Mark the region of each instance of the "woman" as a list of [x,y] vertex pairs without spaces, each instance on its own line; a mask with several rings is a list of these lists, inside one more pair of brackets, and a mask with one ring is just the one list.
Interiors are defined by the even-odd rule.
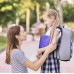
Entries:
[[[48,26],[48,31],[46,32],[47,33],[45,34],[50,36],[50,44],[54,42],[56,43],[59,44],[61,35],[61,30],[57,27],[60,27],[59,22],[59,17],[57,11],[56,11],[52,9],[49,9],[45,11],[43,17],[44,20],[46,25]],[[58,46],[57,44],[57,48],[54,50],[52,50],[54,51],[50,53],[46,60],[41,67],[41,72],[43,73],[47,72],[45,73],[50,73],[48,72],[53,73],[59,73],[60,71],[60,65],[58,53]],[[47,50],[43,49],[40,49],[42,50],[38,50],[38,57],[40,55],[41,57],[41,53]]]
[[27,73],[28,72],[27,68],[29,68],[35,71],[37,71],[41,66],[46,59],[49,53],[50,53],[56,48],[56,44],[55,43],[51,43],[51,44],[44,48],[41,49],[47,49],[43,55],[39,60],[34,63],[27,59],[24,53],[21,49],[21,45],[24,40],[26,40],[26,33],[24,32],[24,28],[21,26],[13,26],[9,28],[7,35],[7,42],[6,57],[6,63],[11,65],[12,67],[12,72],[15,73],[20,73],[18,72],[23,73]]

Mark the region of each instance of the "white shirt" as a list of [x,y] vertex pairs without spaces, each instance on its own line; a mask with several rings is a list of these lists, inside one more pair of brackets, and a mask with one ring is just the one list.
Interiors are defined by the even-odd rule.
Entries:
[[[61,33],[59,28],[56,28],[56,29],[59,33],[58,37],[57,35],[57,40],[61,37]],[[45,35],[46,35],[50,36],[51,26],[46,33]]]

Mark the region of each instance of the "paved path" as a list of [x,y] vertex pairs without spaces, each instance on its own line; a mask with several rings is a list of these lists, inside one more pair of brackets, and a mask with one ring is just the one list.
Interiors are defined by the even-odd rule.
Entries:
[[[36,41],[25,41],[27,42],[23,42],[22,48],[26,55],[28,59],[31,59],[29,60],[34,61],[36,58],[36,52],[37,54],[36,49],[37,49],[39,44],[38,43],[40,42]],[[61,72],[64,73],[74,73],[74,64],[73,66],[74,60],[74,53],[73,56],[71,60],[67,62],[62,62],[61,60]],[[5,63],[5,51],[1,53],[0,56],[0,73],[10,73],[11,71],[11,66],[6,64]],[[36,71],[33,71],[29,69],[27,70],[31,73],[34,73]],[[40,68],[39,70],[37,72],[40,72]],[[73,52],[74,52],[74,51],[73,50]]]

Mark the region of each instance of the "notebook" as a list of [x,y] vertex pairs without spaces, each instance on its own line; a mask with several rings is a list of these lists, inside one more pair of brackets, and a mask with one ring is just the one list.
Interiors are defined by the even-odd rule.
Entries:
[[47,46],[48,45],[49,45],[50,40],[50,36],[46,35],[44,35],[44,34],[40,36],[39,48],[42,48]]

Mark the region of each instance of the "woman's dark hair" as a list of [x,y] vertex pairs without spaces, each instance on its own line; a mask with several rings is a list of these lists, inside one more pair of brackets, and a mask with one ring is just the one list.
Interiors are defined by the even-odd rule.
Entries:
[[19,41],[18,40],[15,36],[15,35],[19,35],[20,33],[20,26],[14,26],[10,27],[7,33],[7,42],[6,55],[6,63],[9,64],[10,64],[10,56],[11,50],[15,49],[15,47],[16,49],[18,45],[19,47]]

